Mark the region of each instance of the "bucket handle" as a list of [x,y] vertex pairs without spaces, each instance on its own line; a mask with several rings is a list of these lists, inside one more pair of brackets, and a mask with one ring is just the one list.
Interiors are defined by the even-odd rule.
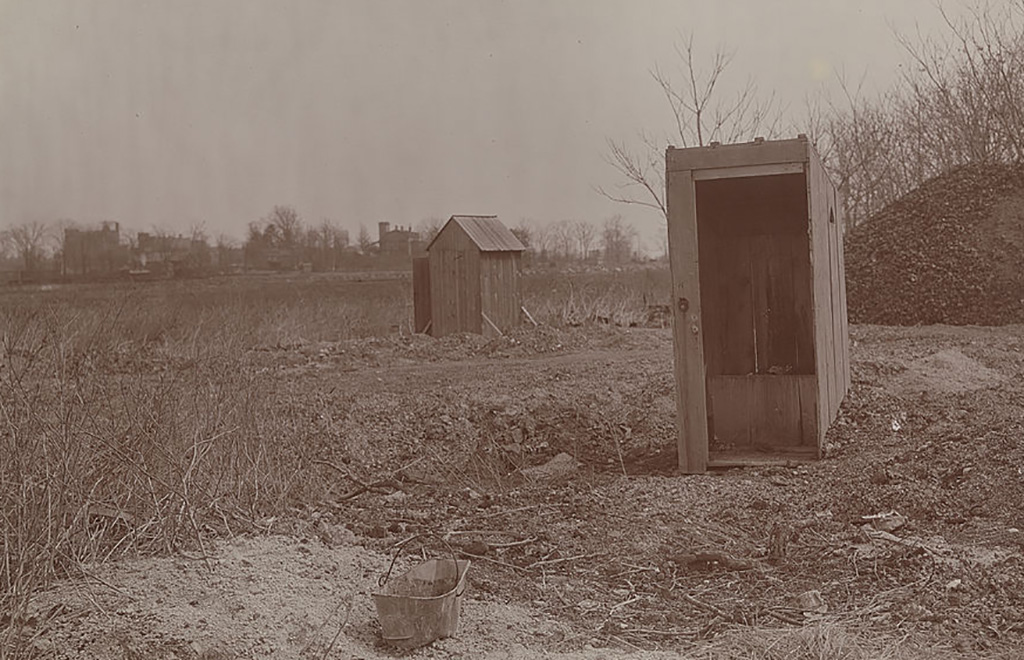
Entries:
[[[457,588],[461,579],[461,575],[459,570],[457,557],[453,548],[445,539],[432,532],[425,532],[427,533],[417,534],[403,541],[396,546],[396,550],[389,565],[387,572],[379,577],[377,581],[379,587],[383,588],[388,581],[395,564],[405,547],[411,542],[417,539],[424,538],[432,538],[442,543],[451,555],[455,568],[455,583],[453,586],[453,590]],[[456,598],[462,596],[465,591],[465,585],[461,593],[455,593]]]

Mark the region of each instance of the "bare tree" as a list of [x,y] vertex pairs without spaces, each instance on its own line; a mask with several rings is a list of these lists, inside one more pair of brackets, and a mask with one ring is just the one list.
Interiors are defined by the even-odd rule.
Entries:
[[1024,34],[1024,0],[1001,3],[974,3],[962,18],[955,19],[939,6],[946,30],[930,36],[894,35],[909,57],[895,86],[872,98],[864,96],[861,83],[851,84],[843,75],[838,76],[839,93],[835,100],[817,101],[809,113],[810,132],[843,194],[848,226],[853,226],[926,179],[963,164],[977,162],[1016,162],[1024,159]]
[[0,233],[0,260],[11,258],[14,254],[14,246],[8,230],[2,230]]
[[51,237],[49,229],[46,224],[38,221],[30,221],[11,227],[6,233],[8,242],[26,272],[33,272],[38,268],[45,256],[47,244]]
[[224,233],[218,234],[215,242],[215,246],[217,258],[217,268],[222,271],[226,271],[230,269],[232,265],[232,254],[238,249],[238,243],[234,238]]
[[287,206],[275,206],[266,220],[277,228],[280,238],[280,246],[286,248],[293,248],[298,246],[302,237],[302,220],[298,213],[293,207]]
[[374,242],[370,233],[365,224],[360,224],[358,236],[358,249],[361,254],[369,254],[372,248],[373,242]]
[[575,221],[572,225],[572,232],[575,239],[580,259],[585,261],[589,257],[591,249],[594,244],[597,233],[594,225],[583,219]]
[[318,253],[319,268],[325,270],[336,270],[339,254],[339,249],[346,246],[338,244],[339,232],[339,228],[328,218],[323,218],[317,231],[316,242]]
[[442,219],[435,216],[432,216],[421,221],[418,230],[424,243],[430,243],[438,234],[444,223]]
[[[723,91],[723,77],[734,60],[735,52],[717,48],[706,71],[700,69],[692,33],[683,42],[675,47],[678,70],[674,75],[657,66],[650,74],[661,90],[671,110],[675,125],[672,139],[679,147],[704,146],[713,142],[734,142],[759,136],[771,138],[777,135],[782,115],[782,108],[773,95],[762,96],[751,77],[731,97]],[[635,150],[622,141],[609,139],[606,160],[620,175],[622,182],[613,192],[598,186],[597,191],[612,201],[643,206],[657,210],[667,219],[667,210],[664,193],[664,149],[670,141],[656,139],[643,131],[639,137],[642,146]]]
[[633,253],[633,243],[636,236],[636,230],[630,225],[625,222],[621,215],[616,214],[606,220],[603,226],[601,238],[605,262],[609,264],[619,264],[627,262]]
[[572,223],[568,220],[563,220],[551,225],[551,230],[554,247],[555,252],[564,259],[570,259],[573,254],[573,248],[574,244]]
[[531,246],[540,259],[545,259],[549,257],[554,241],[552,227],[541,223],[536,223],[531,220],[520,223],[530,227],[529,235],[531,242]]
[[528,220],[524,218],[519,221],[517,225],[510,230],[527,250],[533,248],[533,231]]
[[[74,230],[78,228],[76,223],[72,219],[63,218],[55,221],[52,232],[54,247],[56,251],[54,257],[58,263],[61,276],[68,275],[69,264],[73,262],[76,255],[69,255],[68,251],[73,248],[69,245],[69,230]],[[4,256],[2,246],[2,232],[0,232],[0,257]]]

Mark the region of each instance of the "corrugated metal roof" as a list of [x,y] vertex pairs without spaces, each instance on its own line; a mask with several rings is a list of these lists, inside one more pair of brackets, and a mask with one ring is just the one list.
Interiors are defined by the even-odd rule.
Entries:
[[473,241],[481,251],[525,251],[525,247],[513,233],[495,216],[478,216],[454,215],[449,219],[449,223],[453,222],[459,225]]

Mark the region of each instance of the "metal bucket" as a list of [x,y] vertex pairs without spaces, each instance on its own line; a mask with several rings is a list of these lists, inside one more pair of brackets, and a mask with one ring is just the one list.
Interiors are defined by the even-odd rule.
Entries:
[[[387,585],[383,592],[373,594],[383,638],[390,645],[405,649],[420,647],[440,638],[453,636],[458,628],[461,600],[466,588],[466,576],[470,564],[469,560],[457,560],[452,552],[452,559],[432,559],[419,564],[407,572],[388,583],[391,568],[378,582],[381,587]],[[397,548],[399,553],[410,539]]]

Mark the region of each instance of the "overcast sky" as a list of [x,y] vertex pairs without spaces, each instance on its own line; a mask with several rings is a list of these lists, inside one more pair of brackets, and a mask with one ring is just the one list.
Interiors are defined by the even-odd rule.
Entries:
[[667,135],[672,117],[648,71],[656,65],[673,66],[673,45],[681,33],[693,31],[698,49],[708,54],[721,44],[737,51],[729,76],[737,83],[752,75],[764,92],[774,91],[798,115],[806,95],[841,68],[879,88],[891,82],[903,57],[890,29],[936,31],[942,22],[932,0],[381,0],[0,0],[0,228],[28,220],[73,219],[85,225],[111,219],[138,231],[159,226],[181,232],[202,221],[209,233],[243,237],[246,225],[279,204],[294,206],[308,223],[328,218],[351,229],[385,220],[404,226],[454,214],[497,214],[510,226],[525,218],[547,223],[569,218],[601,219],[620,212],[650,238],[663,221],[640,208],[619,206],[594,193],[594,186],[614,186],[618,178],[604,160],[606,138],[631,140],[640,129]]

